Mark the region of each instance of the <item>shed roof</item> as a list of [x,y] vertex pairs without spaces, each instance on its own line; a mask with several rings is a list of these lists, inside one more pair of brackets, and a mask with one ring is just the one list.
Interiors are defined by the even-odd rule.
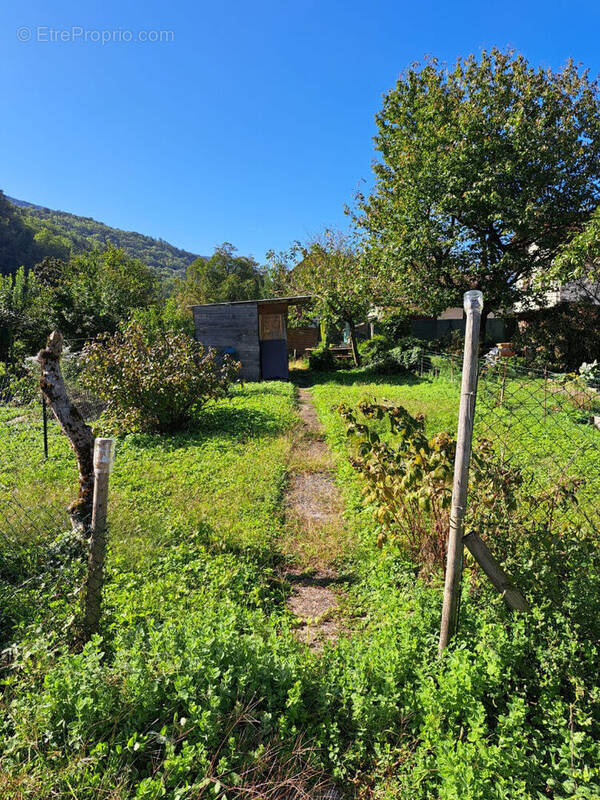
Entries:
[[201,304],[195,304],[189,307],[191,308],[195,308],[221,306],[240,305],[245,304],[262,304],[285,303],[289,305],[306,305],[313,299],[312,295],[303,295],[301,296],[277,297],[235,301]]

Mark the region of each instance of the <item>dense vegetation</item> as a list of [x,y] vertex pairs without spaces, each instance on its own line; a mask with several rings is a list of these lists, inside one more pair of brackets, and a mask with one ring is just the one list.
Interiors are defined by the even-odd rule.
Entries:
[[[521,56],[495,51],[459,61],[452,72],[433,61],[407,72],[385,99],[376,143],[382,155],[373,196],[360,202],[366,243],[330,232],[261,266],[226,242],[207,259],[85,219],[34,207],[17,208],[0,197],[0,347],[0,798],[147,800],[320,797],[333,787],[358,800],[532,800],[600,797],[600,557],[598,545],[598,433],[589,418],[599,412],[596,309],[580,305],[534,314],[520,330],[523,359],[488,359],[480,377],[468,524],[482,536],[532,604],[528,613],[513,615],[466,555],[458,634],[440,659],[437,650],[459,387],[457,365],[408,336],[407,316],[417,309],[433,314],[458,301],[463,288],[481,287],[493,308],[539,297],[546,277],[590,278],[585,259],[597,250],[598,202],[599,104],[597,85],[571,64],[559,73],[533,70]],[[237,369],[192,340],[189,304],[312,292],[325,343],[311,356],[312,373],[304,374],[335,460],[335,476],[345,504],[345,538],[332,551],[323,573],[336,574],[340,636],[317,653],[302,640],[287,602],[302,545],[286,511],[285,484],[313,431],[299,433],[294,387],[287,383],[230,384]],[[49,459],[43,458],[37,365],[28,360],[55,326],[83,356],[62,359],[72,395],[89,389],[105,408],[95,432],[110,430],[119,438],[109,501],[109,544],[100,633],[83,645],[77,630],[88,543],[68,530],[67,506],[78,482],[72,454],[55,421],[49,422]],[[385,315],[376,337],[358,347],[353,328],[383,297],[401,308]],[[349,324],[357,370],[339,366],[327,345],[332,329]],[[575,371],[584,359],[581,377],[532,372],[534,363]]]
[[[459,638],[440,663],[436,657],[442,585],[435,570],[425,582],[397,543],[376,547],[377,524],[363,502],[343,421],[333,406],[369,395],[425,414],[427,431],[453,429],[458,393],[456,384],[405,377],[382,382],[363,371],[322,375],[312,393],[337,461],[337,474],[355,541],[338,563],[349,578],[342,639],[318,655],[294,638],[293,617],[284,605],[289,586],[278,577],[286,526],[281,507],[287,455],[294,437],[293,388],[285,384],[257,384],[235,389],[232,398],[203,411],[194,430],[174,436],[136,434],[121,438],[112,482],[111,545],[102,634],[80,653],[69,651],[73,596],[81,571],[63,536],[52,542],[51,531],[28,543],[29,560],[12,555],[11,569],[4,568],[4,642],[13,642],[4,671],[2,789],[7,797],[95,797],[109,790],[114,798],[186,798],[248,796],[261,780],[270,788],[295,776],[309,794],[312,782],[334,780],[349,793],[382,798],[593,798],[600,790],[598,629],[600,574],[597,549],[584,540],[531,538],[511,544],[506,558],[534,605],[530,614],[512,616],[469,562],[465,569]],[[36,453],[20,450],[19,470],[3,476],[22,495],[51,486],[67,494],[75,479],[66,443],[53,434],[49,472],[35,467]]]
[[600,200],[600,96],[597,81],[571,61],[558,71],[532,66],[521,54],[493,49],[445,65],[434,58],[406,70],[386,96],[377,118],[376,147],[381,157],[374,167],[376,182],[370,198],[359,197],[358,221],[368,235],[367,260],[383,302],[392,296],[421,313],[439,313],[448,306],[460,306],[463,291],[476,287],[484,292],[488,312],[510,307],[517,302],[533,302],[536,293],[533,278],[550,279],[553,261],[574,230],[587,222]]
[[31,243],[26,247],[22,242],[14,252],[4,255],[0,252],[0,271],[5,272],[13,271],[21,265],[29,267],[45,256],[67,259],[72,255],[104,247],[109,244],[122,250],[130,256],[167,275],[172,271],[182,272],[199,256],[174,246],[163,240],[137,233],[113,228],[91,218],[53,210],[3,196],[4,202],[11,204],[13,216],[18,216],[30,234]]

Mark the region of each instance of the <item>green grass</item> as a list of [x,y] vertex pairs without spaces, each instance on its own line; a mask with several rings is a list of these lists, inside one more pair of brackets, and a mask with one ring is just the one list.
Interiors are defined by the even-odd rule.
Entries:
[[[345,557],[350,578],[341,640],[318,655],[296,641],[285,601],[289,587],[277,576],[285,535],[282,499],[296,419],[293,386],[277,383],[247,385],[203,413],[195,430],[180,436],[130,436],[119,440],[111,483],[110,538],[101,635],[79,652],[70,627],[83,570],[77,553],[52,525],[38,532],[26,554],[4,542],[0,562],[4,643],[11,646],[2,665],[0,798],[93,800],[224,798],[227,787],[244,785],[249,791],[229,790],[226,797],[249,796],[265,780],[296,751],[290,770],[311,797],[310,774],[336,781],[348,796],[428,800],[600,797],[600,656],[600,557],[597,547],[557,541],[555,558],[546,561],[537,542],[519,578],[535,606],[530,614],[510,617],[499,598],[473,575],[463,585],[460,635],[441,663],[436,657],[441,601],[440,580],[425,585],[400,550],[374,548],[373,523],[362,503],[341,423],[331,405],[375,395],[426,413],[431,431],[452,427],[458,395],[456,384],[441,380],[379,380],[351,371],[318,378],[312,394],[333,451],[337,478],[346,503],[347,524],[356,541]],[[73,458],[61,437],[52,430],[50,461],[42,463],[37,435],[11,441],[13,466],[2,471],[3,484],[24,503],[53,495],[68,499],[75,485]],[[0,445],[8,443],[11,427],[0,425]]]
[[[524,490],[529,496],[536,491],[552,491],[561,478],[568,477],[581,481],[577,494],[577,503],[563,511],[572,525],[600,530],[600,432],[587,422],[593,410],[578,409],[579,391],[575,388],[525,375],[506,379],[503,391],[500,379],[480,379],[476,411],[474,436],[491,439],[499,458],[523,471]],[[423,376],[376,377],[363,369],[316,375],[317,383],[313,392],[329,431],[331,444],[338,448],[345,440],[345,429],[334,406],[342,402],[352,406],[365,397],[402,405],[412,414],[423,413],[426,420],[426,430],[430,435],[443,429],[456,434],[460,391],[458,371],[454,371],[451,381],[447,365],[439,378],[427,373]]]

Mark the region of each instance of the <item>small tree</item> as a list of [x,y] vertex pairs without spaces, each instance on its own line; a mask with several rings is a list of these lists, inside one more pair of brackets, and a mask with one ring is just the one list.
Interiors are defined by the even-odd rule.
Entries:
[[356,365],[361,364],[357,346],[355,329],[357,322],[365,320],[369,307],[369,295],[366,282],[363,277],[362,264],[355,245],[351,238],[339,232],[326,230],[323,235],[315,239],[306,246],[301,246],[298,242],[292,249],[292,254],[300,257],[300,261],[289,271],[288,284],[293,292],[311,294],[314,299],[314,310],[320,318],[327,339],[326,331],[332,325],[349,324],[352,353]]
[[131,322],[123,332],[104,336],[85,347],[83,354],[84,369],[83,380],[86,387],[106,403],[104,417],[111,429],[119,433],[138,431],[168,432],[185,428],[207,402],[225,396],[227,389],[239,370],[240,364],[227,356],[219,363],[213,350],[206,352],[202,346],[184,333],[156,330],[149,335],[139,322]]
[[485,312],[510,308],[516,302],[534,299],[533,277],[546,273],[572,228],[585,222],[600,200],[600,100],[597,83],[570,61],[561,71],[531,67],[523,56],[495,49],[457,61],[450,69],[431,59],[406,71],[386,97],[377,119],[376,145],[382,160],[375,165],[376,185],[370,198],[359,197],[359,222],[369,234],[368,251],[371,265],[376,268],[380,293],[385,302],[394,299],[422,313],[438,314],[446,307],[459,305],[464,290],[478,288],[485,294]]
[[540,276],[539,283],[544,287],[554,284],[572,284],[577,291],[580,300],[586,300],[595,304],[600,304],[600,207],[598,207],[584,227],[576,232],[562,249],[546,275]]
[[253,258],[237,255],[236,247],[226,242],[217,248],[210,258],[198,258],[187,268],[186,277],[179,289],[179,296],[183,305],[187,305],[255,299],[262,296],[263,284],[263,274],[258,263]]

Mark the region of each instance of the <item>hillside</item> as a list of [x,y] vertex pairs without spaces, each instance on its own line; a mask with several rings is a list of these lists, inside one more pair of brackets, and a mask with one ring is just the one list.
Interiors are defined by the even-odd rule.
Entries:
[[46,255],[66,258],[72,252],[80,252],[102,246],[110,242],[159,271],[182,271],[199,256],[176,247],[165,241],[138,233],[111,227],[90,217],[84,217],[61,211],[50,209],[21,200],[6,196],[6,198],[18,211],[26,225],[32,230],[35,236],[36,249]]

